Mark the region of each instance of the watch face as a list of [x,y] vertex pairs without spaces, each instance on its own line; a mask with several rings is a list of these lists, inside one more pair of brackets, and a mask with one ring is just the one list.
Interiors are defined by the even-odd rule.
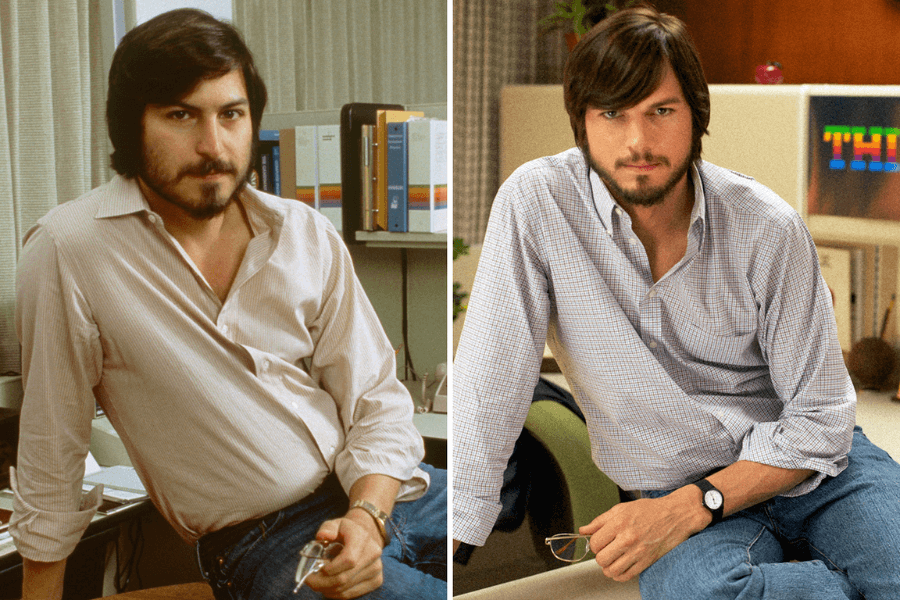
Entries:
[[704,501],[705,505],[711,509],[717,509],[721,507],[723,503],[723,498],[720,492],[713,490],[711,490],[704,493]]

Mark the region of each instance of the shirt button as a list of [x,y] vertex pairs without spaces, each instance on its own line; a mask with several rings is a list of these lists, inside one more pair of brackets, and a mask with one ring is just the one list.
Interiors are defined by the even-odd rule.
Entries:
[[638,241],[634,238],[629,238],[629,242],[632,244],[636,244],[637,242]]
[[659,345],[654,341],[650,341],[649,343],[649,347],[651,348],[655,348]]
[[615,209],[615,213],[618,215],[621,215],[622,213],[622,212],[621,208],[616,207]]
[[267,371],[270,367],[271,362],[267,359],[262,360],[262,370]]
[[657,295],[656,291],[651,289],[648,294],[649,297],[651,298],[655,298]]
[[296,402],[292,402],[291,405],[293,409],[297,410],[298,408],[298,404]]
[[226,325],[228,324],[223,324],[220,326],[220,330],[223,334],[227,334],[229,330],[229,327]]

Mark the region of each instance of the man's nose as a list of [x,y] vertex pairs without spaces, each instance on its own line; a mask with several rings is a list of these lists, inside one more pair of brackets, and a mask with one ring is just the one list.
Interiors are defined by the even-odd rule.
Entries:
[[648,129],[648,125],[642,118],[634,119],[627,125],[626,140],[627,146],[633,155],[644,156],[649,149],[649,144],[651,135]]
[[215,120],[206,120],[202,121],[198,129],[198,136],[196,148],[197,153],[207,157],[216,158],[220,156],[223,150],[221,125]]

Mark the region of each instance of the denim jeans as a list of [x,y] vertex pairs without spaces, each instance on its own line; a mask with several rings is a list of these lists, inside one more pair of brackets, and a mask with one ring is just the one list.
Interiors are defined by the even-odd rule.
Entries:
[[[816,490],[799,497],[777,497],[733,515],[690,538],[664,556],[640,576],[640,593],[644,600],[702,599],[831,600],[894,600],[900,597],[900,466],[885,452],[873,445],[857,426],[854,432],[848,467],[835,478],[826,478]],[[659,497],[667,492],[648,492],[644,496]]]
[[[314,494],[293,505],[266,517],[260,524],[235,544],[224,548],[212,548],[201,539],[196,549],[204,577],[208,579],[217,600],[236,600],[313,599],[322,597],[304,585],[296,595],[292,594],[300,548],[312,539],[323,521],[342,516],[348,510],[349,500],[333,474]],[[414,598],[447,600],[447,472],[422,464],[422,468],[430,474],[431,484],[427,493],[417,501],[396,503],[388,524],[390,542],[382,554],[384,583],[380,588],[361,597],[370,600],[381,600]]]

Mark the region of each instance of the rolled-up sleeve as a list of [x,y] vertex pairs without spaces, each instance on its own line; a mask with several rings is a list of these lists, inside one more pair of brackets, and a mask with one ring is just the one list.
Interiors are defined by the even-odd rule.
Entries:
[[89,307],[67,273],[65,259],[47,228],[37,226],[27,234],[17,273],[16,327],[22,349],[24,397],[20,420],[20,437],[17,465],[12,477],[15,499],[10,531],[20,553],[28,559],[45,562],[62,560],[72,552],[100,503],[100,489],[83,498],[82,485],[85,458],[88,452],[95,404],[93,389],[99,379],[102,363],[102,355],[97,328],[91,320]]
[[795,496],[811,491],[827,476],[835,476],[846,467],[855,419],[856,396],[844,363],[838,340],[830,293],[821,275],[814,243],[799,217],[794,215],[792,219],[772,229],[776,239],[765,245],[751,284],[758,290],[760,346],[769,365],[773,384],[784,408],[776,421],[757,423],[744,440],[740,459],[791,469],[810,469],[818,473],[785,495]]

